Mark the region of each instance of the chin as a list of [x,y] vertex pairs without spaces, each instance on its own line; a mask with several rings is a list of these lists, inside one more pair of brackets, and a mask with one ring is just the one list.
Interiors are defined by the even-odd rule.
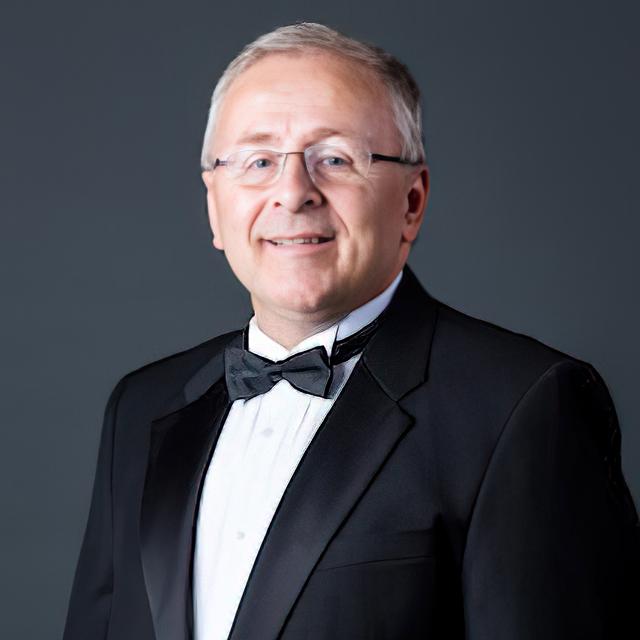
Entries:
[[316,312],[331,305],[332,299],[336,298],[335,293],[331,288],[324,287],[318,282],[309,283],[296,278],[282,283],[276,290],[272,290],[269,297],[273,302],[274,305],[297,313],[303,313],[307,314]]

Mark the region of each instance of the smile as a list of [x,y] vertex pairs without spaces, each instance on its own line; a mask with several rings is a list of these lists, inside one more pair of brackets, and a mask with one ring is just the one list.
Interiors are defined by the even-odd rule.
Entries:
[[280,239],[270,239],[269,242],[277,246],[282,245],[307,244],[319,244],[327,242],[334,238],[320,237],[311,237],[309,238],[298,238],[288,239],[284,238]]

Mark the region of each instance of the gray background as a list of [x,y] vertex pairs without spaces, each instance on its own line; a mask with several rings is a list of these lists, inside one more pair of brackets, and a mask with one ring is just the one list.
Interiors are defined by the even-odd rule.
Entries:
[[324,1],[309,11],[296,2],[25,2],[4,6],[0,29],[2,77],[2,333],[1,520],[0,637],[14,640],[60,638],[75,564],[87,515],[103,409],[109,391],[120,376],[132,369],[241,325],[250,313],[248,298],[210,242],[198,158],[210,93],[219,74],[245,43],[276,26],[302,19],[320,21],[387,48],[410,65],[425,95],[425,132],[433,185],[425,225],[409,261],[431,294],[462,311],[534,337],[594,364],[608,383],[621,420],[624,471],[637,502],[640,495],[640,437],[637,366],[640,359],[637,238],[638,234],[639,67],[638,2],[451,1]]

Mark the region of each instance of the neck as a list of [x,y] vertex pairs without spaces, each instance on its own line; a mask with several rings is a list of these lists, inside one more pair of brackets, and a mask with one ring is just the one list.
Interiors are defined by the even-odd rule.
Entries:
[[284,347],[289,350],[306,338],[329,327],[346,315],[348,313],[335,313],[329,316],[300,318],[292,318],[262,309],[254,305],[254,309],[258,326],[262,332]]

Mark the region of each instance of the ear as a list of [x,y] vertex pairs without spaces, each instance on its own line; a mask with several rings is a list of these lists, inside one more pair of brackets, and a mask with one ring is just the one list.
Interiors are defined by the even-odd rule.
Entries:
[[213,172],[209,170],[203,170],[201,175],[207,191],[206,197],[207,203],[208,215],[210,227],[213,235],[212,243],[215,248],[222,251],[224,249],[220,233],[217,207],[215,201],[213,177]]
[[404,213],[404,223],[402,235],[403,240],[409,242],[413,242],[416,238],[424,217],[424,212],[428,199],[430,182],[428,166],[425,164],[420,167],[418,174],[411,172],[408,182],[406,192],[406,209]]

